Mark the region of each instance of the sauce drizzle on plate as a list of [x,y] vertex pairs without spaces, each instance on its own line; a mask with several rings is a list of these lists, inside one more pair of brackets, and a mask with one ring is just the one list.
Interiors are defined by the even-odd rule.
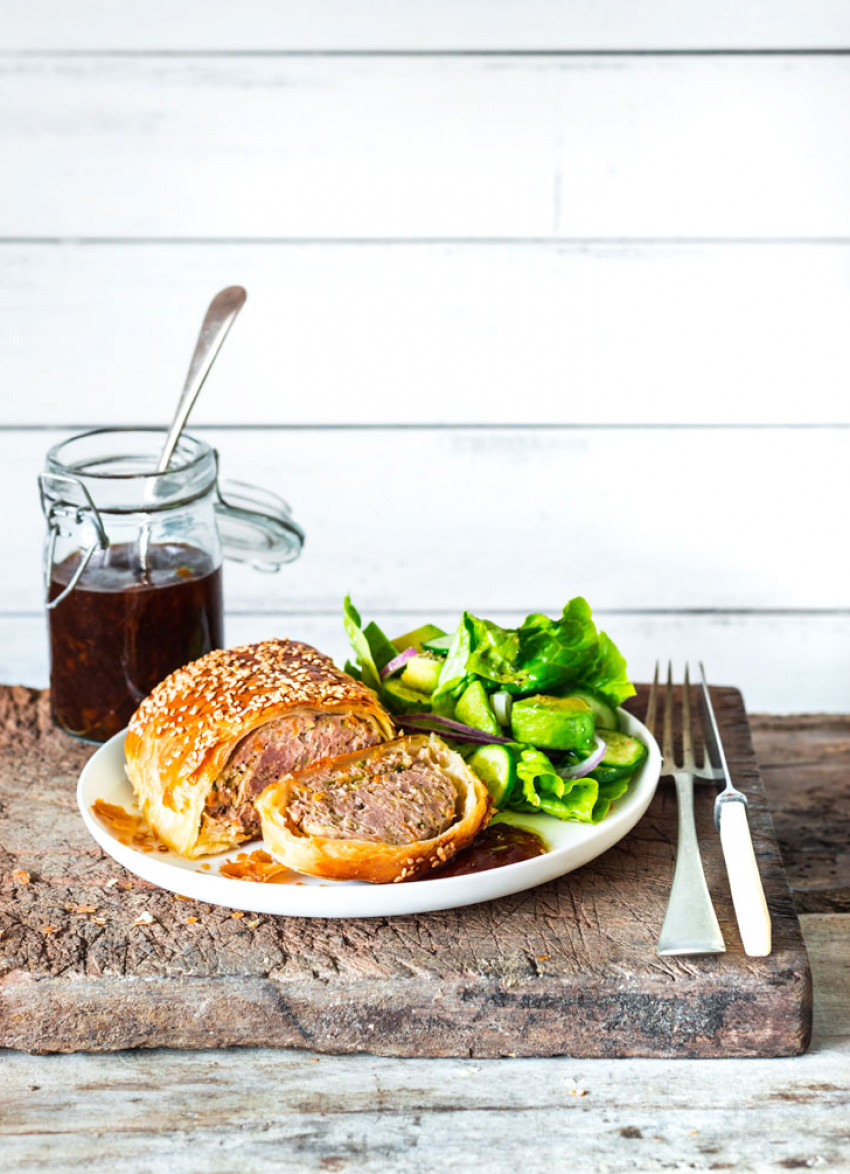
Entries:
[[256,850],[249,853],[240,852],[234,860],[225,862],[219,868],[219,875],[227,878],[269,883],[303,883],[299,874],[276,861],[265,850]]
[[142,816],[131,813],[122,806],[109,803],[99,798],[91,806],[95,815],[108,826],[121,844],[133,847],[145,853],[156,851],[166,853],[171,850],[161,842]]
[[509,865],[544,854],[548,851],[548,846],[538,834],[527,829],[504,823],[490,825],[478,834],[470,845],[456,854],[447,864],[419,879],[425,879],[464,875]]

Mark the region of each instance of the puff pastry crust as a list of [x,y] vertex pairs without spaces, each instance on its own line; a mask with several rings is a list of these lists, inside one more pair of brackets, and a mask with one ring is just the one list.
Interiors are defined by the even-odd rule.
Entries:
[[270,723],[300,715],[302,731],[327,715],[344,715],[372,744],[395,736],[392,721],[371,690],[337,668],[329,658],[307,644],[281,639],[212,652],[169,676],[141,704],[130,722],[125,743],[126,769],[144,815],[161,839],[179,854],[192,858],[227,849],[254,836],[235,819],[211,815],[222,804],[216,789],[231,757],[246,737]]
[[[441,865],[469,843],[490,818],[491,805],[487,789],[460,756],[435,735],[414,735],[323,761],[289,775],[266,788],[256,802],[266,848],[280,862],[297,871],[326,878],[386,883],[407,880]],[[416,782],[404,789],[405,771],[411,771]],[[417,839],[417,827],[425,826],[427,838]],[[444,799],[451,794],[452,810],[448,817]],[[436,821],[447,825],[433,835]],[[370,838],[361,838],[366,827]]]

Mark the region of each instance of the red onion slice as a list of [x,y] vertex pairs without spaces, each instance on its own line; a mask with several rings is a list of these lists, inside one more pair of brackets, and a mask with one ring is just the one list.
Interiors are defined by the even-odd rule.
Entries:
[[607,750],[607,745],[598,735],[594,735],[596,746],[589,756],[572,767],[559,769],[557,773],[562,779],[575,780],[588,776],[600,764]]
[[380,670],[380,677],[383,680],[392,675],[404,667],[407,662],[418,654],[414,647],[409,647],[391,660]]
[[512,740],[498,735],[493,735],[442,716],[425,713],[408,715],[396,715],[396,723],[404,728],[409,728],[441,734],[459,741],[465,741],[483,744],[511,744]]

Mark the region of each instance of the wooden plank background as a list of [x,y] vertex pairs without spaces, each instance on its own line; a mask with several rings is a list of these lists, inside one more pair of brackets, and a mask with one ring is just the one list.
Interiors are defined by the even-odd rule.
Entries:
[[0,0],[0,480],[3,562],[0,584],[0,678],[43,685],[46,675],[38,561],[42,530],[33,482],[48,444],[82,426],[167,420],[206,301],[222,284],[245,283],[250,299],[198,407],[194,425],[220,449],[225,472],[282,491],[309,533],[303,560],[272,578],[228,568],[229,638],[302,635],[341,655],[340,597],[349,588],[364,611],[400,628],[421,617],[452,620],[464,605],[507,620],[585,592],[641,677],[657,655],[706,659],[713,679],[741,685],[750,710],[847,710],[850,564],[846,549],[850,271],[850,5],[841,0],[666,5],[580,2],[290,3],[200,4],[111,4]]
[[850,15],[845,0],[715,0],[709,6],[701,0],[644,0],[638,7],[629,0],[495,0],[358,0],[309,0],[240,0],[238,20],[231,6],[219,0],[150,0],[141,8],[131,0],[78,0],[72,8],[55,0],[3,0],[0,47],[17,50],[118,51],[254,50],[316,52],[514,50],[740,50],[845,48],[850,34]]

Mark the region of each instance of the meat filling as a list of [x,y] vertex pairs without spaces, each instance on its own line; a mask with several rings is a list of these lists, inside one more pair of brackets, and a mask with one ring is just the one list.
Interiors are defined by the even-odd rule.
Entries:
[[288,818],[305,834],[334,839],[356,839],[402,845],[434,838],[450,827],[456,818],[457,795],[454,784],[424,752],[412,757],[404,751],[395,750],[377,759],[367,760],[345,774],[336,774],[330,764],[325,779],[311,772],[310,783],[294,784],[287,808]]
[[260,823],[253,802],[268,785],[284,775],[303,768],[321,759],[355,751],[375,745],[383,740],[381,733],[369,718],[345,714],[294,714],[269,722],[244,738],[213,785],[203,818],[207,824],[238,824],[247,836],[260,836]]

